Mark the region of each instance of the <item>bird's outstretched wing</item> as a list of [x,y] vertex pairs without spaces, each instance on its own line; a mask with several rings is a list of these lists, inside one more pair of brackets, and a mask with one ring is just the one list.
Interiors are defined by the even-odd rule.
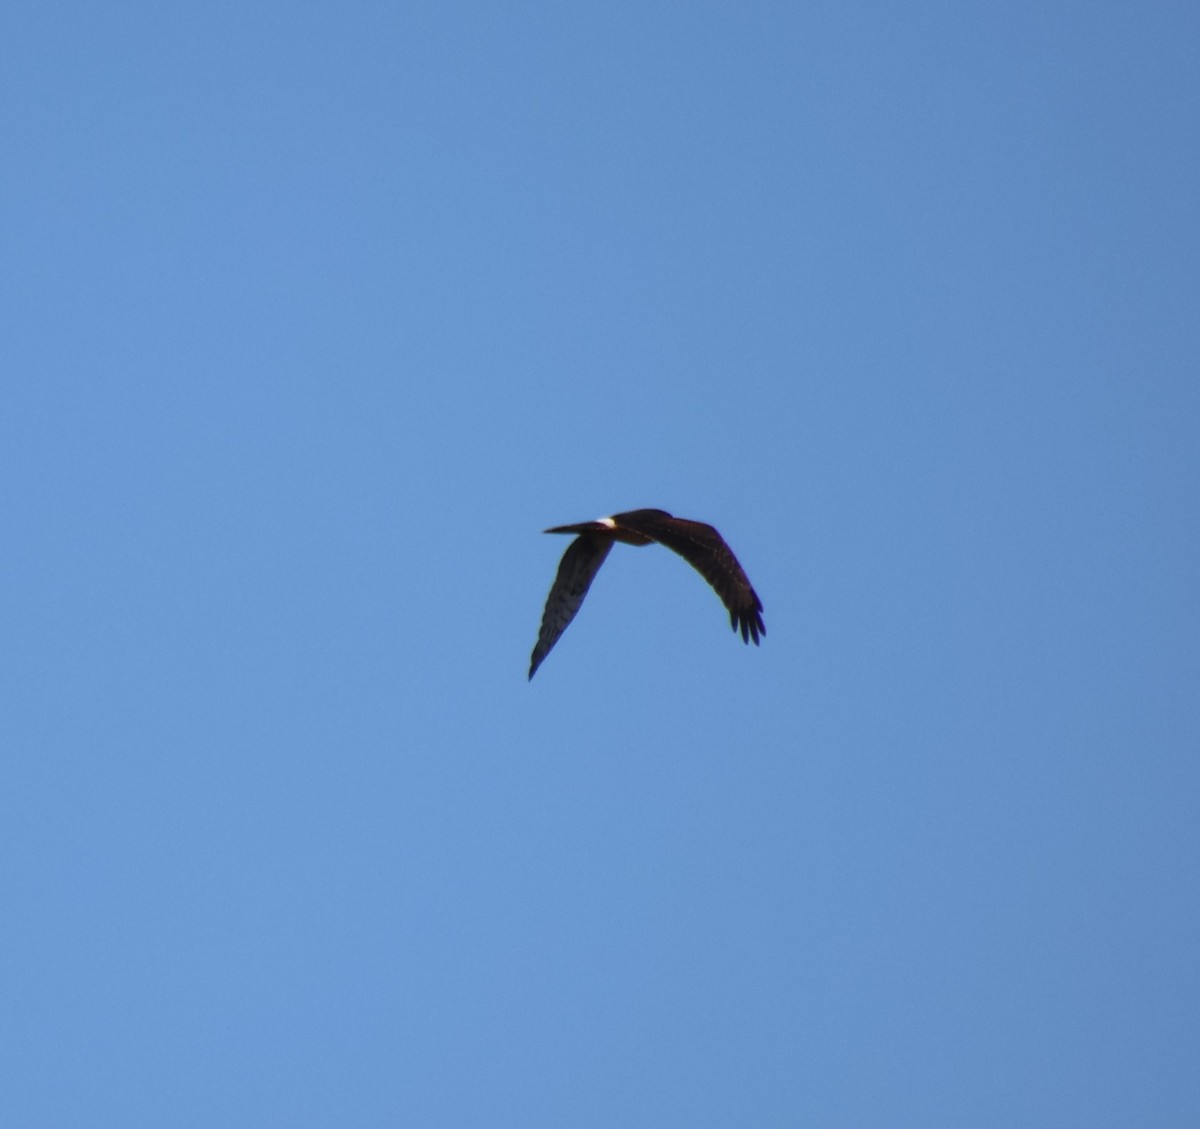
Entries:
[[644,510],[614,515],[613,519],[619,527],[631,530],[655,541],[679,554],[701,573],[718,595],[728,611],[733,629],[740,632],[744,641],[758,644],[760,636],[766,633],[762,615],[763,606],[735,555],[714,527],[703,523],[674,517],[657,510]]
[[613,541],[611,537],[583,533],[568,546],[562,558],[545,606],[538,639],[532,653],[528,678],[531,678],[576,614],[595,576],[611,549]]

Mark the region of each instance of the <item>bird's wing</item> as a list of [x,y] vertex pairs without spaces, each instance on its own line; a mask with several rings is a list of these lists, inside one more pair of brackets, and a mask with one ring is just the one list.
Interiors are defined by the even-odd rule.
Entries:
[[531,663],[528,677],[531,678],[576,614],[596,574],[611,549],[613,541],[610,537],[584,533],[568,546],[561,560],[556,577],[546,601],[538,639],[531,656]]
[[766,633],[762,615],[762,604],[736,557],[716,529],[709,525],[652,511],[635,511],[628,514],[613,515],[617,525],[653,539],[682,556],[702,574],[721,599],[729,613],[732,629],[740,632],[744,641],[758,644],[760,636]]

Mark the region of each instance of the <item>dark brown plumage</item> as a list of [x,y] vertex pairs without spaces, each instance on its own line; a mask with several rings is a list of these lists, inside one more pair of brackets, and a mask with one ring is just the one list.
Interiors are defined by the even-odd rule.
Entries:
[[706,524],[676,517],[660,509],[642,509],[578,524],[553,527],[544,532],[578,534],[564,554],[546,603],[539,636],[531,657],[530,680],[577,612],[594,578],[616,540],[637,546],[658,542],[682,556],[705,577],[727,608],[733,629],[740,632],[744,641],[757,643],[766,630],[762,618],[762,604],[736,558],[715,528]]

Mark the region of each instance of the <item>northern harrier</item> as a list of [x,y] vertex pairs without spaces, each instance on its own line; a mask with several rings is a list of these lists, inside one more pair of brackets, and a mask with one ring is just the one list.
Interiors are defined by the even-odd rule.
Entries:
[[578,534],[564,553],[546,603],[537,643],[532,653],[528,678],[532,677],[578,611],[595,576],[616,541],[638,546],[658,542],[682,556],[700,572],[726,605],[734,631],[740,631],[744,642],[758,645],[760,636],[765,634],[762,605],[739,562],[715,528],[705,524],[676,517],[660,509],[641,509],[583,523],[549,528],[546,533]]

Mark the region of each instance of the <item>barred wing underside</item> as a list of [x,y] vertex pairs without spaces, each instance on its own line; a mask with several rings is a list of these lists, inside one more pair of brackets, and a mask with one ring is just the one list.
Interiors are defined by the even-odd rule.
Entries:
[[595,576],[611,549],[613,542],[611,537],[583,534],[569,545],[563,556],[545,606],[538,639],[532,654],[528,678],[532,679],[533,675],[577,613]]
[[760,636],[765,635],[765,627],[762,617],[762,604],[735,555],[714,527],[703,523],[674,517],[662,511],[643,510],[614,515],[614,520],[621,528],[631,530],[664,545],[686,559],[704,577],[720,598],[728,611],[733,629],[740,632],[744,641],[758,644]]

